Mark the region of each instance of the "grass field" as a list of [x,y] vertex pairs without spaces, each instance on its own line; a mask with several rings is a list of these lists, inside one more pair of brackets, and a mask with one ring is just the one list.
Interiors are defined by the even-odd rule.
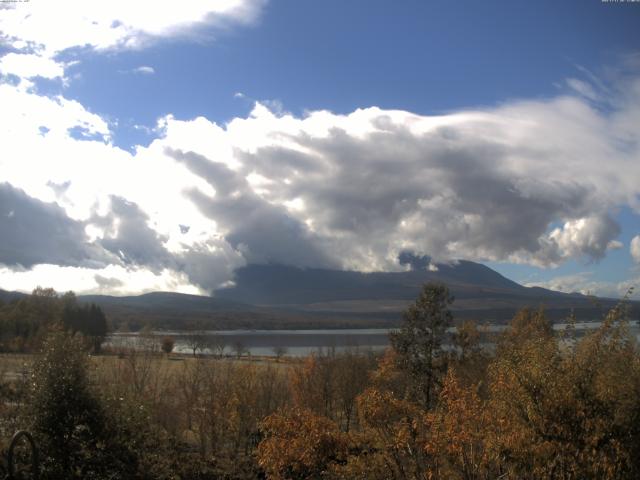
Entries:
[[[147,354],[143,355],[154,371],[161,372],[166,375],[178,374],[187,366],[197,360],[219,364],[245,365],[249,364],[258,365],[272,365],[281,368],[289,368],[293,365],[299,363],[300,359],[286,357],[278,359],[270,356],[250,356],[217,358],[213,356],[197,356],[172,353],[168,355],[159,353]],[[0,357],[0,379],[5,382],[10,382],[25,379],[31,374],[33,363],[38,354],[24,354],[2,353]],[[113,369],[117,370],[128,361],[128,356],[122,353],[107,352],[103,354],[90,356],[90,360],[93,366],[100,370]],[[142,354],[138,353],[138,358],[142,358]]]

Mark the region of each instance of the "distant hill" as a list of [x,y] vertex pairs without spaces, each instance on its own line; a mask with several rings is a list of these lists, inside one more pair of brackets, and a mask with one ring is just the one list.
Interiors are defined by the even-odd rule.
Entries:
[[23,297],[27,295],[26,294],[19,292],[8,291],[2,290],[0,288],[0,301],[7,303]]
[[[247,329],[372,327],[390,327],[400,325],[402,311],[418,296],[423,283],[436,281],[447,284],[455,298],[452,308],[455,320],[473,319],[480,322],[503,323],[511,319],[516,311],[526,306],[537,308],[542,306],[552,320],[565,320],[572,310],[580,320],[597,320],[618,301],[611,299],[592,299],[579,294],[568,294],[535,287],[525,287],[503,276],[483,264],[460,260],[457,264],[437,266],[437,271],[420,268],[404,272],[379,272],[369,273],[293,267],[278,265],[249,265],[236,271],[235,286],[214,291],[212,297],[165,292],[156,292],[135,296],[120,297],[99,295],[80,296],[79,301],[100,304],[116,327],[125,324],[134,331],[149,323],[155,328],[174,329],[194,328]],[[0,300],[8,302],[25,294],[0,290]],[[640,302],[631,302],[631,317],[640,319]]]
[[204,312],[208,313],[218,311],[249,311],[257,309],[249,304],[234,301],[211,297],[177,293],[171,292],[152,292],[135,296],[122,296],[122,297],[102,295],[84,295],[80,297],[82,301],[90,303],[90,302],[106,306],[111,305],[116,305],[122,308],[145,309],[153,310],[161,309],[179,314],[196,314],[200,312]]

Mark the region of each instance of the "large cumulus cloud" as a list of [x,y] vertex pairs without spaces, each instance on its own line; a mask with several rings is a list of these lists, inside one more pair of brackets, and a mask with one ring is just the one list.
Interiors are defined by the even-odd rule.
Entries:
[[[165,152],[213,186],[210,195],[191,188],[184,192],[206,216],[216,221],[227,239],[250,260],[340,267],[367,270],[398,268],[398,254],[407,250],[443,261],[459,258],[508,261],[553,267],[570,258],[596,260],[603,258],[608,249],[622,246],[615,240],[621,230],[611,214],[621,204],[638,210],[638,185],[632,180],[640,175],[638,144],[632,123],[638,105],[635,96],[619,106],[613,99],[606,108],[576,94],[566,94],[545,101],[512,103],[499,108],[433,117],[370,108],[343,115],[314,111],[303,118],[275,114],[259,104],[248,119],[237,119],[222,127],[199,119],[191,123],[167,119],[166,137],[156,142],[165,146]],[[638,91],[638,79],[628,77],[625,92]],[[188,141],[190,126],[198,138],[209,137],[211,142]],[[166,147],[179,144],[179,152]]]
[[177,161],[184,164],[194,173],[203,177],[214,189],[215,195],[206,195],[197,188],[187,189],[185,193],[204,215],[216,222],[218,229],[233,248],[241,253],[248,263],[265,263],[274,262],[305,267],[324,266],[339,266],[338,262],[332,260],[332,256],[325,254],[317,244],[318,240],[304,224],[290,214],[284,205],[274,205],[256,193],[242,173],[236,172],[224,164],[210,160],[205,157],[192,152],[187,153],[167,149],[166,153]]
[[[132,154],[111,144],[108,124],[76,102],[46,97],[5,84],[0,86],[0,98],[14,109],[28,107],[29,115],[18,119],[8,110],[0,110],[0,128],[11,133],[0,147],[0,167],[13,192],[23,189],[22,202],[35,202],[60,229],[60,242],[69,237],[75,240],[52,256],[47,245],[13,242],[16,252],[0,260],[7,265],[48,264],[87,269],[86,260],[107,262],[107,267],[96,267],[91,280],[97,289],[122,288],[132,276],[150,287],[182,288],[188,285],[205,292],[232,281],[234,268],[253,261],[364,270],[390,270],[408,268],[397,260],[402,252],[439,262],[458,259],[506,261],[553,267],[569,259],[596,261],[621,244],[617,240],[620,230],[613,213],[623,205],[640,213],[640,155],[637,122],[640,117],[640,80],[636,73],[615,79],[610,90],[567,90],[552,99],[512,102],[496,107],[429,116],[372,107],[344,114],[316,110],[301,117],[273,112],[258,103],[250,115],[219,126],[203,117],[181,121],[169,116],[158,121],[158,136],[149,146],[138,146]],[[80,141],[69,133],[77,126],[95,133]],[[37,235],[39,224],[26,222],[20,224]]]

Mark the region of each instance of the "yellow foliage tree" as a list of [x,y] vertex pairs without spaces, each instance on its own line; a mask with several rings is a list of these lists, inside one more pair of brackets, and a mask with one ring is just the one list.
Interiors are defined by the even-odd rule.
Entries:
[[637,478],[640,473],[637,454],[640,443],[640,364],[635,341],[629,335],[619,309],[614,309],[607,316],[599,329],[578,341],[574,348],[563,348],[541,313],[523,312],[514,319],[511,329],[498,346],[497,355],[490,369],[491,382],[489,406],[494,419],[486,435],[495,459],[500,459],[505,474],[512,478]]

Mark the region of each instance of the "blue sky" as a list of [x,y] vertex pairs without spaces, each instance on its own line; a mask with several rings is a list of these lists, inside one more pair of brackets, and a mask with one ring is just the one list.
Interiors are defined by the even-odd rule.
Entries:
[[[598,2],[482,2],[410,1],[394,6],[387,1],[345,2],[279,1],[267,4],[258,23],[250,28],[232,29],[216,33],[217,39],[212,43],[165,42],[143,50],[96,56],[89,51],[76,68],[84,77],[71,85],[66,94],[99,112],[137,124],[154,125],[157,118],[170,113],[183,120],[201,115],[220,123],[248,113],[254,100],[278,100],[287,111],[299,115],[308,110],[326,109],[339,114],[370,106],[433,114],[502,103],[513,99],[555,96],[565,78],[582,76],[579,66],[595,72],[618,61],[617,56],[635,51],[640,47],[639,8],[632,4],[609,5]],[[153,65],[156,75],[128,75],[121,73],[145,64]],[[117,138],[125,146],[133,142],[124,131]],[[246,94],[249,101],[239,101],[233,94],[240,92]]]
[[640,181],[640,2],[570,2],[278,1],[244,0],[187,2],[159,6],[152,2],[113,2],[104,5],[68,0],[64,9],[34,0],[0,8],[0,137],[0,227],[0,288],[29,290],[40,283],[67,290],[121,294],[159,289],[203,293],[233,281],[233,270],[248,263],[264,262],[370,271],[400,269],[397,253],[407,250],[445,262],[461,258],[479,261],[524,284],[618,296],[640,279]]

